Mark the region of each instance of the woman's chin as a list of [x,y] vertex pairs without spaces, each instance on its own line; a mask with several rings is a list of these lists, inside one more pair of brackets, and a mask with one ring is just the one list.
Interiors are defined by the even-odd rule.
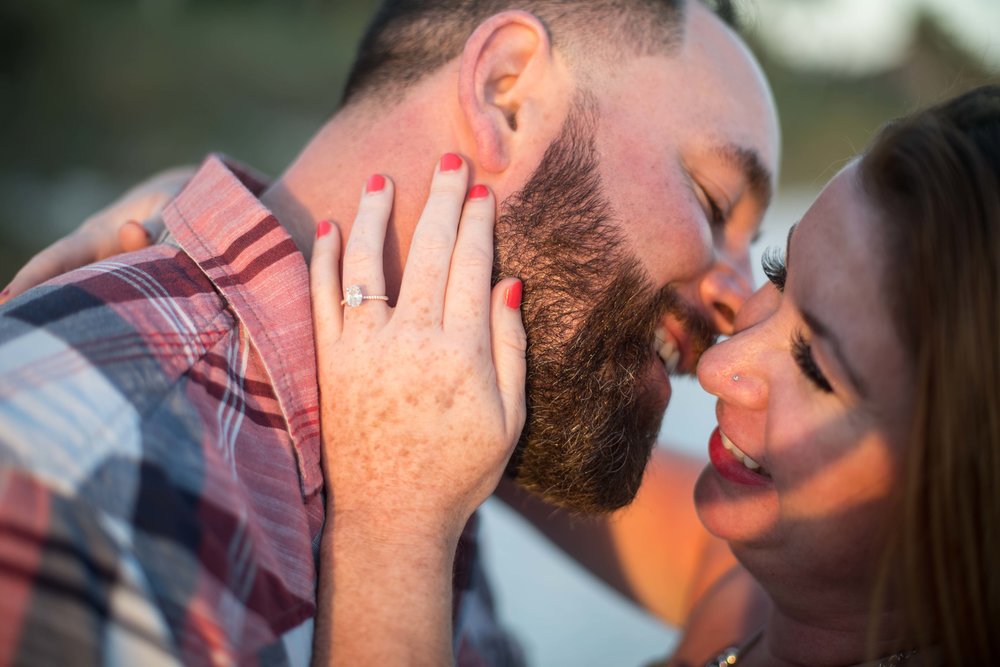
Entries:
[[766,542],[773,536],[777,525],[778,511],[777,497],[773,487],[751,487],[734,483],[720,475],[718,470],[710,463],[702,472],[695,486],[694,497],[696,511],[704,527],[713,535],[730,543],[759,544]]

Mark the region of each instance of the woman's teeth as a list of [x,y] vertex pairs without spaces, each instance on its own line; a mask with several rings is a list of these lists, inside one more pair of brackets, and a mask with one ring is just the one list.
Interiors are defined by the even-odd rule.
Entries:
[[770,476],[767,471],[756,462],[738,448],[725,434],[720,432],[723,447],[734,455],[734,457],[741,461],[746,468],[765,476]]
[[681,354],[676,342],[673,337],[662,328],[657,328],[654,334],[654,346],[666,369],[670,374],[675,373],[679,366],[681,359]]

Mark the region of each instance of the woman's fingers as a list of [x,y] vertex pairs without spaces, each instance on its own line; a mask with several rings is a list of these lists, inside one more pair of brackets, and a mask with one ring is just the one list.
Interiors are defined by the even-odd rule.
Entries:
[[444,325],[447,330],[470,330],[480,332],[486,337],[490,314],[490,286],[492,275],[494,251],[493,234],[496,204],[490,189],[484,185],[475,185],[469,191],[463,212],[451,261],[445,304]]
[[397,307],[404,318],[441,324],[446,287],[460,219],[468,188],[468,168],[464,160],[456,154],[448,153],[441,157],[434,175],[428,200],[415,229],[408,254]]
[[[0,293],[0,304],[39,284],[64,273],[123,252],[145,249],[163,228],[162,221],[156,221],[151,228],[147,224],[161,212],[163,207],[187,182],[194,173],[194,168],[177,168],[160,173],[129,190],[117,200],[91,216],[72,233],[51,245],[33,257],[15,276],[10,285]],[[157,229],[147,240],[135,220],[142,220],[149,230]]]
[[522,283],[517,279],[503,279],[493,288],[491,302],[490,331],[494,366],[508,434],[512,447],[518,440],[525,423],[526,413],[525,385],[526,379],[526,337],[521,315]]
[[114,221],[96,216],[71,234],[57,241],[33,257],[15,276],[8,287],[0,295],[0,304],[52,278],[94,262],[125,252],[134,252],[148,247],[155,236],[151,235],[150,229],[156,229],[162,232],[163,226],[162,220],[157,217],[141,223],[133,219],[128,219],[118,227],[116,233],[112,228]]
[[100,239],[81,230],[77,231],[57,241],[34,256],[17,272],[9,284],[0,294],[0,304],[48,280],[67,272],[97,261],[102,257]]
[[392,209],[394,191],[392,181],[380,174],[374,174],[367,181],[347,244],[343,264],[343,295],[341,299],[345,301],[345,321],[367,322],[371,324],[381,324],[387,321],[389,310],[386,300],[366,299],[362,297],[384,296],[386,292],[383,263],[383,248],[388,220]]
[[123,252],[134,252],[145,248],[150,245],[152,238],[152,234],[144,224],[134,220],[127,220],[120,228],[118,234],[118,242],[121,247]]
[[323,359],[328,346],[340,339],[343,325],[342,308],[339,303],[342,297],[339,262],[341,244],[339,229],[329,221],[322,221],[317,226],[317,235],[314,243],[310,267],[310,287],[317,354],[321,369],[325,367]]

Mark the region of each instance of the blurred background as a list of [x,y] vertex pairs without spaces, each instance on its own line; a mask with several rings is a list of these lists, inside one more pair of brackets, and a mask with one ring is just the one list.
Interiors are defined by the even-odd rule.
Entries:
[[[188,0],[10,0],[0,3],[0,268],[0,288],[33,253],[67,232],[134,182],[166,166],[197,163],[208,151],[221,151],[276,176],[337,105],[353,51],[377,3],[371,0]],[[819,189],[885,120],[985,82],[1000,83],[1000,0],[759,0],[741,4],[745,32],[772,82],[782,122],[784,150],[780,194],[767,219],[758,252],[771,243],[783,243],[786,228],[803,213]],[[648,617],[581,572],[497,501],[484,508],[485,550],[504,620],[519,635],[533,665],[640,665],[670,652],[676,632]],[[665,442],[703,456],[713,423],[712,404],[692,383],[681,381],[662,429]]]

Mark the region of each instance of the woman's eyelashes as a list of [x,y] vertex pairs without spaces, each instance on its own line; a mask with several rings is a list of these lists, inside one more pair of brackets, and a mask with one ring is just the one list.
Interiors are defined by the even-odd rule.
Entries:
[[[816,362],[810,345],[806,340],[802,331],[797,331],[793,334],[791,347],[793,358],[803,374],[820,390],[827,393],[833,393],[832,386],[823,373]],[[784,291],[787,278],[787,268],[785,252],[776,246],[772,246],[765,249],[763,253],[761,262],[763,271],[767,279],[780,292]]]
[[775,246],[769,246],[763,253],[761,262],[763,271],[767,279],[777,288],[779,292],[783,292],[785,286],[787,275],[786,261],[783,250]]
[[801,331],[797,331],[793,334],[792,343],[792,352],[794,360],[804,375],[819,389],[827,393],[833,393],[833,388],[823,373],[818,366],[813,355],[811,347]]

